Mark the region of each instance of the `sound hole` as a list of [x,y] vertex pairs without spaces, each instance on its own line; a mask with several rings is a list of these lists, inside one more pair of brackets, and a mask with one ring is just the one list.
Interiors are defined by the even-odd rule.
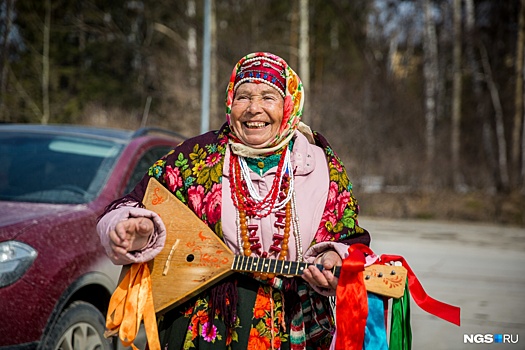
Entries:
[[189,254],[186,258],[187,263],[188,262],[192,262],[194,259],[195,258],[193,254]]

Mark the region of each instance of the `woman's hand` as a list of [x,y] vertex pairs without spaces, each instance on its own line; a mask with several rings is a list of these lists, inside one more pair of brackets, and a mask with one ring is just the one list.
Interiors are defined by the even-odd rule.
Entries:
[[123,256],[125,256],[127,252],[143,249],[147,244],[150,236],[154,230],[154,222],[149,218],[141,217],[139,218],[131,218],[117,223],[114,230],[109,232],[110,245],[114,259],[118,259]]
[[331,270],[333,267],[342,265],[342,260],[337,252],[330,250],[325,252],[316,259],[315,264],[321,264],[325,270],[321,271],[314,265],[311,265],[304,271],[302,276],[304,280],[308,282],[316,292],[325,295],[335,295],[338,282],[338,278],[334,276]]

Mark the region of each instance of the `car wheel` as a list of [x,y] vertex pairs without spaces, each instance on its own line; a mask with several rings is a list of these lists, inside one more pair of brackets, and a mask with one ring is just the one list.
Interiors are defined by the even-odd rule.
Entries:
[[71,304],[62,314],[41,348],[47,350],[111,350],[111,342],[104,337],[105,325],[104,317],[99,310],[89,303],[78,301]]

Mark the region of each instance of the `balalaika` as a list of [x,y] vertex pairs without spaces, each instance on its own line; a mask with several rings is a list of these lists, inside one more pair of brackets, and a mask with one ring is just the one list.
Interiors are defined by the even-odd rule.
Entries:
[[[166,226],[167,234],[164,248],[148,265],[151,271],[152,289],[155,311],[164,312],[186,301],[236,271],[267,273],[286,276],[299,276],[310,264],[306,263],[236,255],[191,210],[155,179],[151,177],[142,203],[146,208],[159,214]],[[401,266],[375,264],[365,268],[363,275],[367,291],[389,297],[398,298],[404,294],[407,271]],[[333,270],[334,275],[339,275],[339,266]],[[316,265],[322,271],[323,265]]]

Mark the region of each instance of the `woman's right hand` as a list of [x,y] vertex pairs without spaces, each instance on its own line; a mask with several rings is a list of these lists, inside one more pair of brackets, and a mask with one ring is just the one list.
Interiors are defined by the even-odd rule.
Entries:
[[149,218],[141,217],[139,218],[130,218],[116,224],[115,229],[109,232],[110,245],[114,259],[118,259],[126,255],[128,252],[133,251],[140,250],[146,246],[150,236],[154,230],[154,222]]

